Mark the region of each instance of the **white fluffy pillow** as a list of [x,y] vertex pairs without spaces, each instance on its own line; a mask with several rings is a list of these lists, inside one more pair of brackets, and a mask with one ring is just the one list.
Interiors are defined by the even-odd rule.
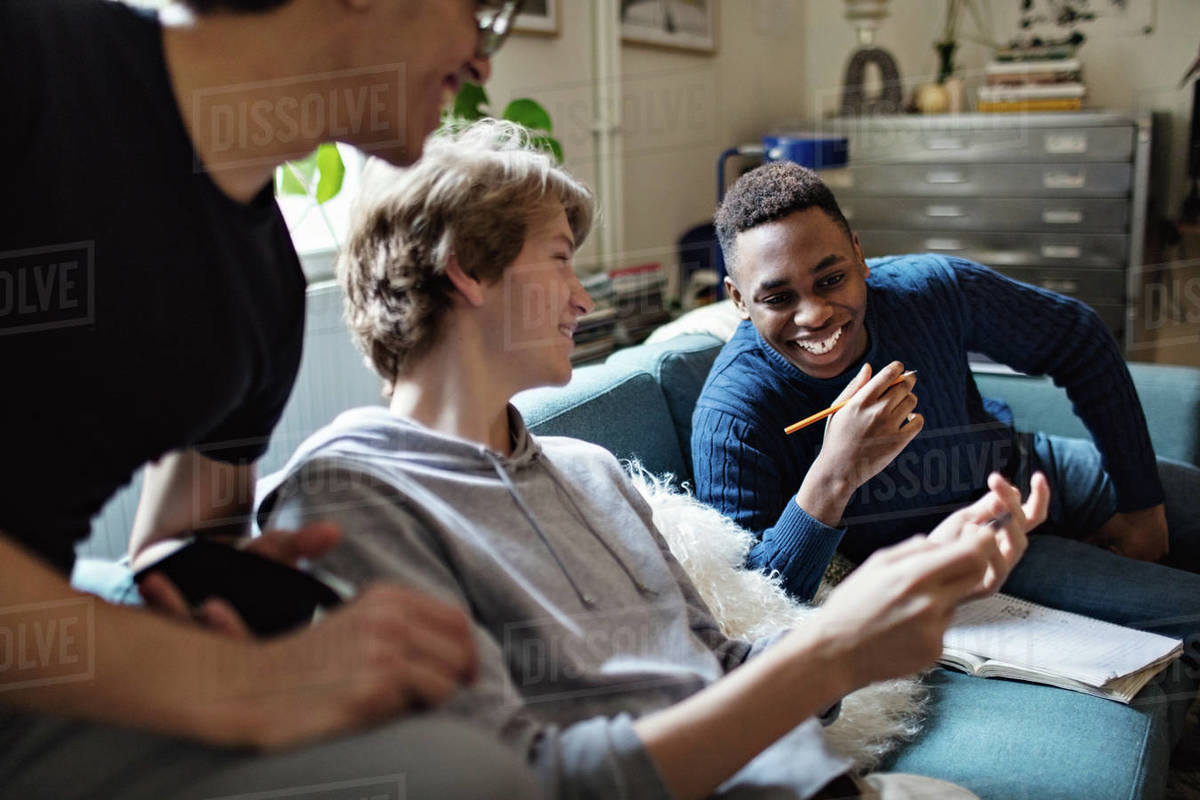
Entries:
[[[674,490],[667,480],[656,478],[635,463],[628,465],[632,480],[653,509],[655,523],[727,635],[751,640],[782,628],[801,624],[813,607],[793,601],[782,588],[778,579],[743,567],[754,536],[690,495]],[[854,760],[859,771],[870,771],[899,744],[918,735],[928,693],[916,678],[905,678],[873,684],[844,698],[840,718],[825,730],[831,747]],[[824,584],[818,598],[829,590]]]

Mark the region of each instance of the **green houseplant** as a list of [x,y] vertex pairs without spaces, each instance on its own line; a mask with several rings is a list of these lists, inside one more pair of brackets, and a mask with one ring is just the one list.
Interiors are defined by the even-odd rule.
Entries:
[[[320,214],[336,245],[340,248],[340,242],[332,223],[323,206],[339,194],[345,181],[346,165],[335,143],[324,143],[304,158],[287,162],[275,171],[275,193],[281,196],[308,197],[310,205],[305,213],[314,209]],[[530,130],[534,144],[548,152],[561,164],[563,158],[563,150],[560,142],[552,135],[553,127],[549,114],[542,105],[529,98],[519,98],[510,102],[505,108],[500,118],[519,124]],[[493,115],[489,108],[490,101],[482,86],[466,82],[460,89],[451,108],[443,112],[442,127],[460,125]]]
[[[531,131],[533,144],[553,155],[557,162],[563,163],[563,150],[561,144],[553,135],[553,125],[549,114],[541,104],[529,98],[517,98],[508,104],[499,118],[519,124]],[[443,114],[443,125],[451,126],[475,121],[485,117],[495,116],[489,108],[491,102],[482,86],[468,82],[462,86],[456,96],[453,106]]]

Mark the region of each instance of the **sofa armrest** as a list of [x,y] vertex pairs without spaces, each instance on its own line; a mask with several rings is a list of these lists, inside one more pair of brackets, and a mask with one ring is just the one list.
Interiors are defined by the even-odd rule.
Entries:
[[[1152,443],[1157,455],[1200,465],[1200,369],[1147,363],[1129,363],[1129,368],[1146,416]],[[1054,384],[1048,377],[978,371],[974,376],[982,395],[1006,401],[1013,410],[1015,426],[1020,430],[1089,439],[1089,433],[1075,414],[1065,392]]]

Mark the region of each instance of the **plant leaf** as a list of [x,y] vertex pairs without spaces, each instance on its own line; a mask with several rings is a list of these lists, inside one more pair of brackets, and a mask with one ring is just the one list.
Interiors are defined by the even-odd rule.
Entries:
[[487,95],[482,86],[467,81],[460,88],[455,98],[451,117],[472,121],[480,119],[487,115],[483,107],[490,103]]
[[342,187],[345,174],[345,166],[336,145],[332,143],[321,144],[316,152],[316,161],[319,172],[319,178],[316,189],[316,200],[318,204],[323,204],[337,195]]
[[286,162],[281,168],[276,192],[286,195],[308,195],[316,172],[318,151],[315,151],[302,159]]
[[543,106],[530,98],[518,98],[508,104],[503,113],[503,119],[518,123],[533,131],[549,133],[553,132],[552,122],[548,113]]
[[562,148],[560,143],[556,138],[549,136],[536,136],[531,138],[531,143],[538,149],[549,152],[559,164],[563,163],[564,158]]

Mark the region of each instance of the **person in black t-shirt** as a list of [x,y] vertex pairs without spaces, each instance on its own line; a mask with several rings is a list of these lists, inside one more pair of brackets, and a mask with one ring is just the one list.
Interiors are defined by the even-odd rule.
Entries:
[[[459,0],[195,0],[153,16],[107,0],[0,0],[0,84],[6,104],[0,142],[6,157],[6,190],[0,204],[0,443],[0,643],[58,638],[39,651],[0,654],[0,793],[29,796],[108,796],[203,796],[406,772],[413,793],[524,794],[528,776],[488,741],[443,721],[404,722],[269,758],[204,747],[276,749],[324,739],[442,700],[474,673],[475,656],[466,619],[459,610],[391,586],[375,587],[313,628],[265,642],[219,634],[245,631],[228,606],[208,603],[200,614],[218,631],[159,614],[84,600],[67,585],[75,546],[107,499],[149,461],[133,535],[141,564],[150,563],[190,530],[244,534],[258,459],[287,399],[298,367],[303,326],[305,280],[271,191],[274,168],[335,138],[402,165],[416,160],[446,98],[465,80],[486,81],[490,57],[518,4]],[[319,554],[336,542],[338,531],[316,526],[296,533],[271,532],[250,546],[282,560]],[[187,615],[172,586],[160,577],[144,584],[149,601]],[[438,768],[438,757],[451,741],[483,769]]]

